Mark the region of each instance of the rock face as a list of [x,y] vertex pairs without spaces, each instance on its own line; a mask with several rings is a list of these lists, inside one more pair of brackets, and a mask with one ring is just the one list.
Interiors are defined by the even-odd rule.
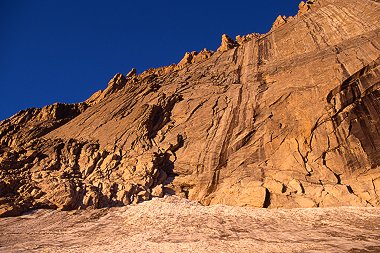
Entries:
[[280,26],[276,26],[267,34],[238,37],[236,42],[225,36],[217,52],[188,53],[180,64],[146,71],[137,76],[134,71],[127,75],[117,74],[103,91],[99,91],[84,103],[73,105],[55,105],[39,109],[27,109],[0,123],[0,215],[16,215],[26,210],[41,207],[69,209],[126,205],[166,194],[174,194],[206,204],[220,204],[260,207],[319,207],[348,205],[363,206],[380,206],[380,6],[378,1],[366,0],[321,0],[300,4],[300,12]]

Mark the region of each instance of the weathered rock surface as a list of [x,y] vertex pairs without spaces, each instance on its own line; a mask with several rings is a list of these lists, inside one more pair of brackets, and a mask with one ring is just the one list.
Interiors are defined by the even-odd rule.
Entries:
[[188,53],[179,64],[145,71],[139,75],[133,72],[126,76],[118,74],[110,81],[106,90],[98,92],[82,104],[61,106],[65,112],[60,114],[49,108],[25,110],[0,124],[0,215],[16,215],[26,210],[41,207],[68,209],[125,205],[142,201],[165,194],[174,194],[207,204],[223,204],[259,207],[322,207],[347,205],[362,206],[380,206],[380,118],[380,6],[377,0],[319,0],[301,4],[299,13],[279,26],[275,26],[268,34],[239,37],[235,41],[225,36],[217,52]]

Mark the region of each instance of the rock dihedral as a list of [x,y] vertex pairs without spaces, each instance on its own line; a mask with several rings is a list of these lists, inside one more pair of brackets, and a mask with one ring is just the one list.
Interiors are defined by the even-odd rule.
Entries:
[[254,34],[236,38],[236,42],[225,35],[217,52],[206,51],[187,53],[180,64],[146,71],[137,76],[134,69],[126,76],[117,73],[104,91],[99,91],[84,103],[71,105],[57,104],[40,109],[27,109],[0,123],[0,216],[15,215],[34,208],[54,208],[62,210],[127,205],[172,193],[205,204],[221,204],[261,207],[300,207],[353,205],[358,206],[380,206],[380,6],[377,0],[323,0],[300,3],[300,13],[263,35]]

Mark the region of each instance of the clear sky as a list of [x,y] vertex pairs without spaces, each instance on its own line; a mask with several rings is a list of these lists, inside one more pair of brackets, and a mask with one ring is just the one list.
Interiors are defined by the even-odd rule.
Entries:
[[153,0],[149,1],[133,0],[0,0],[0,120],[7,118],[19,111],[31,107],[40,107],[57,102],[71,103],[84,101],[94,92],[105,87],[114,74],[118,72],[125,74],[134,66],[139,73],[148,68],[167,65],[178,62],[186,51],[200,50],[204,48],[214,50],[219,46],[222,34],[225,33],[233,37],[255,32],[266,33],[278,15],[293,15],[297,12],[299,0],[267,0],[263,1],[217,0],[201,0],[183,1]]

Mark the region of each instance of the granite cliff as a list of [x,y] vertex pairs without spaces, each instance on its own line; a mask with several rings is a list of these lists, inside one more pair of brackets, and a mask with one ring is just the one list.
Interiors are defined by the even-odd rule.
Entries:
[[299,12],[295,17],[279,16],[268,33],[237,36],[235,40],[223,34],[221,45],[216,52],[206,50],[186,53],[180,63],[156,69],[150,69],[138,75],[133,68],[127,75],[116,74],[104,91],[98,92],[81,104],[55,104],[39,109],[27,109],[0,123],[0,216],[14,216],[31,209],[46,208],[65,210],[126,205],[173,194],[208,205],[219,204],[270,208],[283,207],[380,206],[380,3],[376,0],[314,0],[300,3]]

